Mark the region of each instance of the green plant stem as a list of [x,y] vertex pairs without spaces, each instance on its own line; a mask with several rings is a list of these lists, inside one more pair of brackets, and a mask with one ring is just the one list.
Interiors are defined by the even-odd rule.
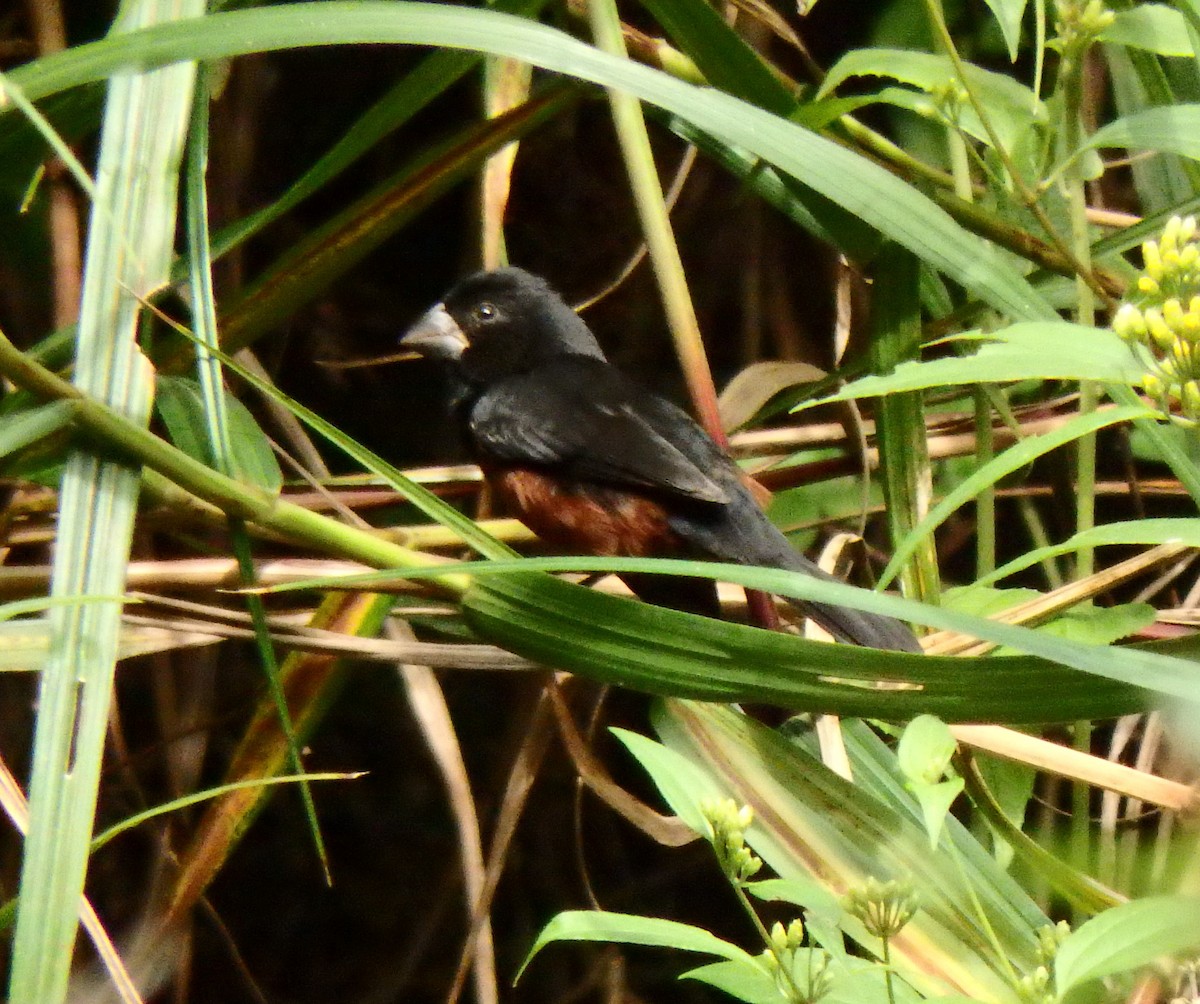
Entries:
[[[440,558],[397,545],[371,533],[341,523],[234,480],[201,463],[103,405],[83,395],[76,387],[26,357],[0,332],[0,373],[41,399],[73,401],[75,407],[74,424],[80,431],[107,449],[137,460],[192,496],[263,529],[378,568],[420,568],[442,563]],[[469,582],[467,575],[439,576],[438,583],[458,595],[466,592]]]
[[973,804],[983,815],[994,830],[1024,859],[1035,874],[1044,880],[1076,908],[1093,914],[1125,902],[1124,898],[1083,872],[1073,868],[1020,829],[1006,816],[986,784],[975,757],[961,747],[955,759]]
[[727,876],[733,888],[736,897],[758,933],[764,945],[774,958],[779,972],[783,973],[784,977],[792,991],[794,1001],[800,1002],[806,1000],[796,982],[790,967],[776,952],[772,944],[770,935],[742,886],[731,877]]
[[[656,170],[640,102],[630,93],[609,89],[614,120],[639,218],[691,399],[703,427],[723,447],[729,445],[721,424],[713,381],[659,179]],[[627,58],[619,17],[613,0],[593,0],[588,6],[590,22],[597,47],[611,55]]]
[[[196,369],[202,390],[209,452],[213,465],[222,475],[232,477],[236,474],[219,350],[219,337],[212,274],[211,240],[208,222],[207,178],[210,100],[209,67],[201,64],[197,71],[186,158],[186,214],[190,285],[196,334]],[[252,620],[255,643],[287,747],[289,767],[296,776],[304,774],[298,742],[280,676],[279,665],[261,596],[248,593],[244,601]],[[251,541],[244,521],[233,516],[226,520],[243,587],[257,586]],[[298,786],[314,848],[327,885],[332,885],[332,875],[310,785],[303,778]]]
[[[975,503],[976,521],[976,577],[982,577],[995,569],[996,527],[996,490],[994,484],[989,484],[979,495]],[[975,452],[977,467],[982,467],[994,458],[994,439],[988,394],[977,384],[973,391],[975,434]],[[947,137],[955,183],[955,193],[966,203],[973,202],[973,192],[966,141],[960,131],[949,130]]]
[[1062,237],[1040,203],[1037,193],[1030,187],[999,138],[982,103],[969,81],[964,64],[946,24],[940,0],[925,0],[925,5],[936,35],[955,69],[960,83],[988,136],[992,146],[1025,205],[1037,220],[1052,243],[1070,264],[1073,272],[1090,286],[1105,296],[1103,288],[1087,262],[1080,259],[1074,249]]
[[[1026,497],[1021,497],[1017,499],[1018,510],[1036,549],[1041,550],[1050,547],[1051,543],[1040,515],[1034,505],[1033,500]],[[1054,557],[1047,557],[1041,562],[1048,586],[1052,589],[1058,588],[1064,584],[1064,577]]]
[[[1089,785],[1076,781],[1071,787],[1070,850],[1075,867],[1084,872],[1088,871],[1092,853],[1092,824]],[[1091,753],[1092,726],[1090,721],[1083,720],[1075,723],[1072,731],[1073,749],[1087,754]],[[1079,923],[1087,916],[1076,907],[1075,922]]]
[[[978,497],[975,504],[976,518],[976,577],[981,578],[996,570],[996,492],[994,484],[988,486]],[[975,454],[977,466],[987,465],[994,457],[994,435],[989,395],[977,386],[973,392],[975,431]]]
[[882,945],[882,961],[884,969],[885,987],[887,996],[888,1004],[895,1004],[895,994],[891,961],[890,944],[890,938],[886,937],[881,939]]

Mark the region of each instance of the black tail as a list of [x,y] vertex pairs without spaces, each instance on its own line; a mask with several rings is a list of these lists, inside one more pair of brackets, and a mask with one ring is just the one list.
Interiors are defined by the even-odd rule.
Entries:
[[[839,606],[789,599],[788,602],[809,616],[838,639],[873,648],[921,654],[922,650],[918,640],[908,626],[893,618]],[[776,566],[829,581],[838,581],[790,547],[791,556],[786,562],[772,563]]]
[[[837,581],[796,550],[768,519],[737,478],[732,474],[721,479],[721,487],[731,496],[728,506],[698,506],[691,514],[672,517],[671,524],[689,542],[715,559],[734,563],[778,568],[803,573],[826,581]],[[839,606],[789,600],[838,639],[867,647],[915,653],[922,651],[916,637],[906,625],[895,619]]]

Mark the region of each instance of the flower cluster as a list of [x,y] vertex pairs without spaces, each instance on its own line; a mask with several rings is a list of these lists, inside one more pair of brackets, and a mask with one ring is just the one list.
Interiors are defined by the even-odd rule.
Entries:
[[1055,958],[1059,949],[1071,932],[1071,928],[1067,921],[1061,919],[1057,924],[1043,926],[1037,931],[1038,943],[1038,960],[1047,967],[1052,967]]
[[1051,984],[1051,975],[1049,969],[1044,966],[1038,966],[1032,973],[1023,977],[1019,980],[1016,988],[1018,997],[1025,1004],[1051,1004],[1056,999]]
[[1136,298],[1119,309],[1112,322],[1113,329],[1125,342],[1144,348],[1149,354],[1152,364],[1142,380],[1142,389],[1168,412],[1177,401],[1184,418],[1200,422],[1200,247],[1197,242],[1197,225],[1195,217],[1184,218],[1173,217],[1167,224],[1159,240],[1146,241],[1142,246],[1144,270],[1138,280]]
[[819,949],[802,947],[805,934],[804,925],[800,919],[794,919],[786,928],[779,921],[774,924],[768,936],[768,948],[764,954],[764,962],[774,975],[776,987],[783,999],[792,1002],[814,1002],[820,1000],[830,989],[831,976],[828,970],[829,954]]
[[1056,29],[1058,34],[1058,45],[1066,56],[1075,57],[1101,35],[1115,20],[1115,13],[1107,8],[1101,0],[1058,0]]
[[859,919],[870,934],[881,939],[889,939],[898,934],[909,922],[915,914],[919,904],[911,880],[891,880],[884,882],[870,876],[863,885],[850,889],[843,898],[843,905],[847,912]]
[[739,806],[731,799],[706,799],[701,802],[700,809],[711,828],[711,842],[723,872],[734,885],[742,886],[761,869],[762,861],[745,846],[744,834],[754,818],[750,806]]

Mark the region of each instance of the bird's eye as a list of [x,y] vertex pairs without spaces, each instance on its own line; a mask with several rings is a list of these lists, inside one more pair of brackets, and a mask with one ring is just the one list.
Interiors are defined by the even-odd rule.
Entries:
[[493,303],[485,301],[476,306],[473,313],[475,317],[478,321],[485,322],[491,321],[497,317],[498,311]]

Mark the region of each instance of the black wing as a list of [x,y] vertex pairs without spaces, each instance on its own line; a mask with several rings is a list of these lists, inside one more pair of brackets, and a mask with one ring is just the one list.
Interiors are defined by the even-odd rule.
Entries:
[[579,357],[570,357],[539,367],[535,372],[505,379],[490,387],[470,408],[469,427],[482,457],[504,463],[554,465],[567,477],[665,492],[721,506],[730,502],[728,491],[705,469],[713,461],[728,464],[716,446],[683,411],[651,394],[602,361]]

